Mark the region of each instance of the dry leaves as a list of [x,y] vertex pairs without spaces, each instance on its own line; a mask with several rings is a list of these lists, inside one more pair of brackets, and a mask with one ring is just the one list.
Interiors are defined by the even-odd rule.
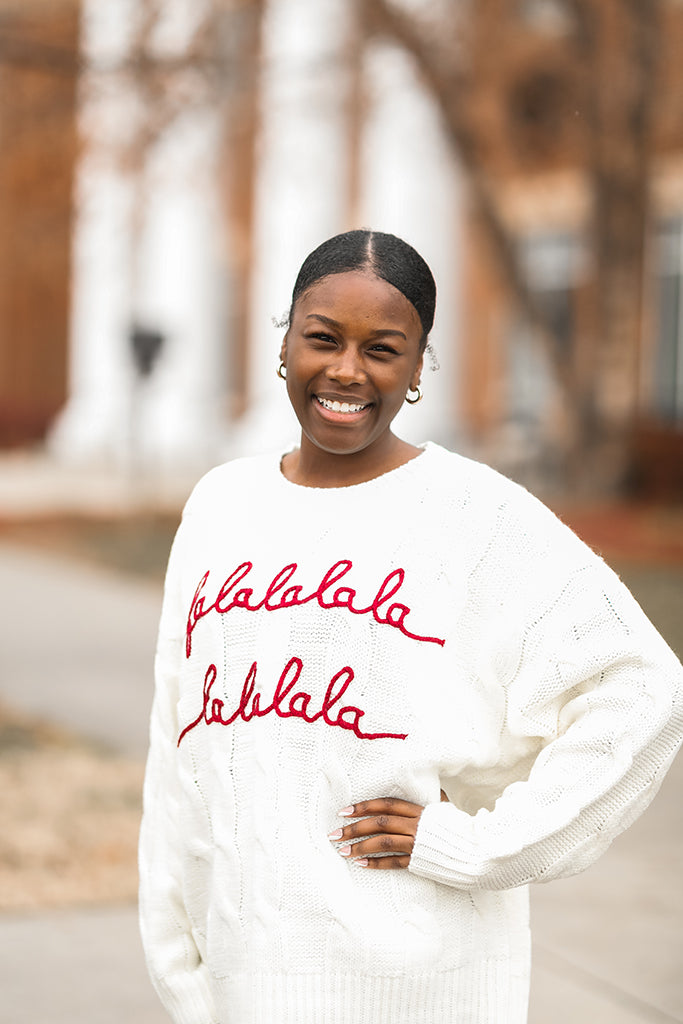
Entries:
[[137,892],[137,839],[141,809],[142,765],[89,746],[63,732],[0,708],[0,780],[2,828],[0,832],[0,911],[92,903],[110,903],[134,900]]

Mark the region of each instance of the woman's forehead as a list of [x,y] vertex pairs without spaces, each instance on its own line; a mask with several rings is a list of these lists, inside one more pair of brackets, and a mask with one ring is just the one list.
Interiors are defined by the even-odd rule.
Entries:
[[326,276],[313,284],[300,295],[295,304],[295,311],[305,318],[310,318],[319,313],[325,316],[356,316],[360,315],[367,319],[377,317],[394,322],[408,323],[414,329],[421,329],[418,312],[410,301],[393,285],[369,271],[349,271]]

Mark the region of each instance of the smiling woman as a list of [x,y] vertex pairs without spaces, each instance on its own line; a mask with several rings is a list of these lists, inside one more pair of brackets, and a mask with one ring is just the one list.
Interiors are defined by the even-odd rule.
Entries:
[[430,270],[413,248],[394,236],[364,231],[332,237],[307,257],[295,285],[279,370],[302,429],[298,449],[230,462],[200,480],[187,504],[169,562],[156,662],[157,678],[140,847],[141,928],[152,979],[175,1024],[521,1024],[526,1019],[529,975],[528,883],[570,874],[588,866],[651,800],[673,756],[683,731],[683,669],[628,592],[602,561],[530,494],[490,469],[429,443],[416,448],[393,434],[392,423],[403,402],[418,399],[423,355],[434,314],[435,286]]
[[287,370],[287,391],[302,428],[301,448],[283,459],[282,470],[288,480],[306,486],[339,486],[362,483],[399,466],[419,454],[419,450],[395,437],[390,426],[409,392],[418,392],[424,351],[434,316],[436,287],[429,267],[413,248],[393,235],[355,230],[322,243],[303,264],[294,287],[289,327],[281,348],[281,366]]
[[354,271],[327,276],[309,287],[296,301],[289,329],[282,346],[281,357],[287,371],[287,391],[302,429],[301,448],[283,459],[282,470],[292,482],[310,486],[339,486],[364,482],[419,455],[419,450],[395,437],[390,427],[409,390],[418,388],[422,366],[422,328],[416,309],[399,290],[370,271]]

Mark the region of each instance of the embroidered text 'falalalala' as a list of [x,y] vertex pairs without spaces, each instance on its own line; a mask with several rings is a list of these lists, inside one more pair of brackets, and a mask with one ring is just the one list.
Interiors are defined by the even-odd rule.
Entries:
[[[306,594],[302,585],[292,583],[298,568],[296,561],[289,563],[276,573],[261,595],[255,595],[253,587],[242,585],[253,569],[253,562],[241,562],[222,584],[214,600],[209,601],[205,592],[210,576],[209,569],[201,578],[192,599],[187,619],[185,646],[187,659],[191,656],[193,632],[201,620],[211,613],[224,615],[237,608],[250,612],[290,609],[316,602],[322,610],[344,609],[353,614],[371,616],[376,623],[394,628],[413,641],[444,646],[445,639],[410,631],[406,623],[411,610],[407,604],[393,600],[403,585],[406,572],[400,567],[385,575],[369,605],[360,602],[356,589],[347,585],[337,586],[354,567],[349,559],[340,559],[324,573],[318,587]],[[263,694],[257,688],[258,663],[253,661],[244,681],[238,703],[231,711],[226,711],[224,700],[212,693],[217,677],[217,667],[212,663],[205,672],[202,709],[198,716],[181,731],[177,744],[201,723],[228,726],[240,719],[245,722],[272,714],[282,718],[297,718],[309,724],[322,720],[325,724],[352,732],[357,738],[366,740],[389,739],[405,740],[407,733],[365,732],[359,724],[366,712],[354,705],[338,706],[354,678],[354,670],[346,665],[331,678],[319,708],[314,704],[312,695],[302,688],[291,694],[302,673],[303,663],[299,657],[291,657],[285,666],[275,687],[272,699],[264,704]]]

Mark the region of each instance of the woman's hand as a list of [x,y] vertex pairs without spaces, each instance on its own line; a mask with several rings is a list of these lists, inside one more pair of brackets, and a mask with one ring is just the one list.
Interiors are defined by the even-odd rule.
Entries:
[[[363,819],[332,832],[328,837],[332,842],[342,842],[337,849],[341,856],[354,858],[355,865],[375,869],[391,869],[408,868],[419,821],[424,807],[404,800],[392,798],[381,798],[358,803],[339,812],[341,816]],[[349,846],[349,841],[361,837],[372,837],[363,839]]]

